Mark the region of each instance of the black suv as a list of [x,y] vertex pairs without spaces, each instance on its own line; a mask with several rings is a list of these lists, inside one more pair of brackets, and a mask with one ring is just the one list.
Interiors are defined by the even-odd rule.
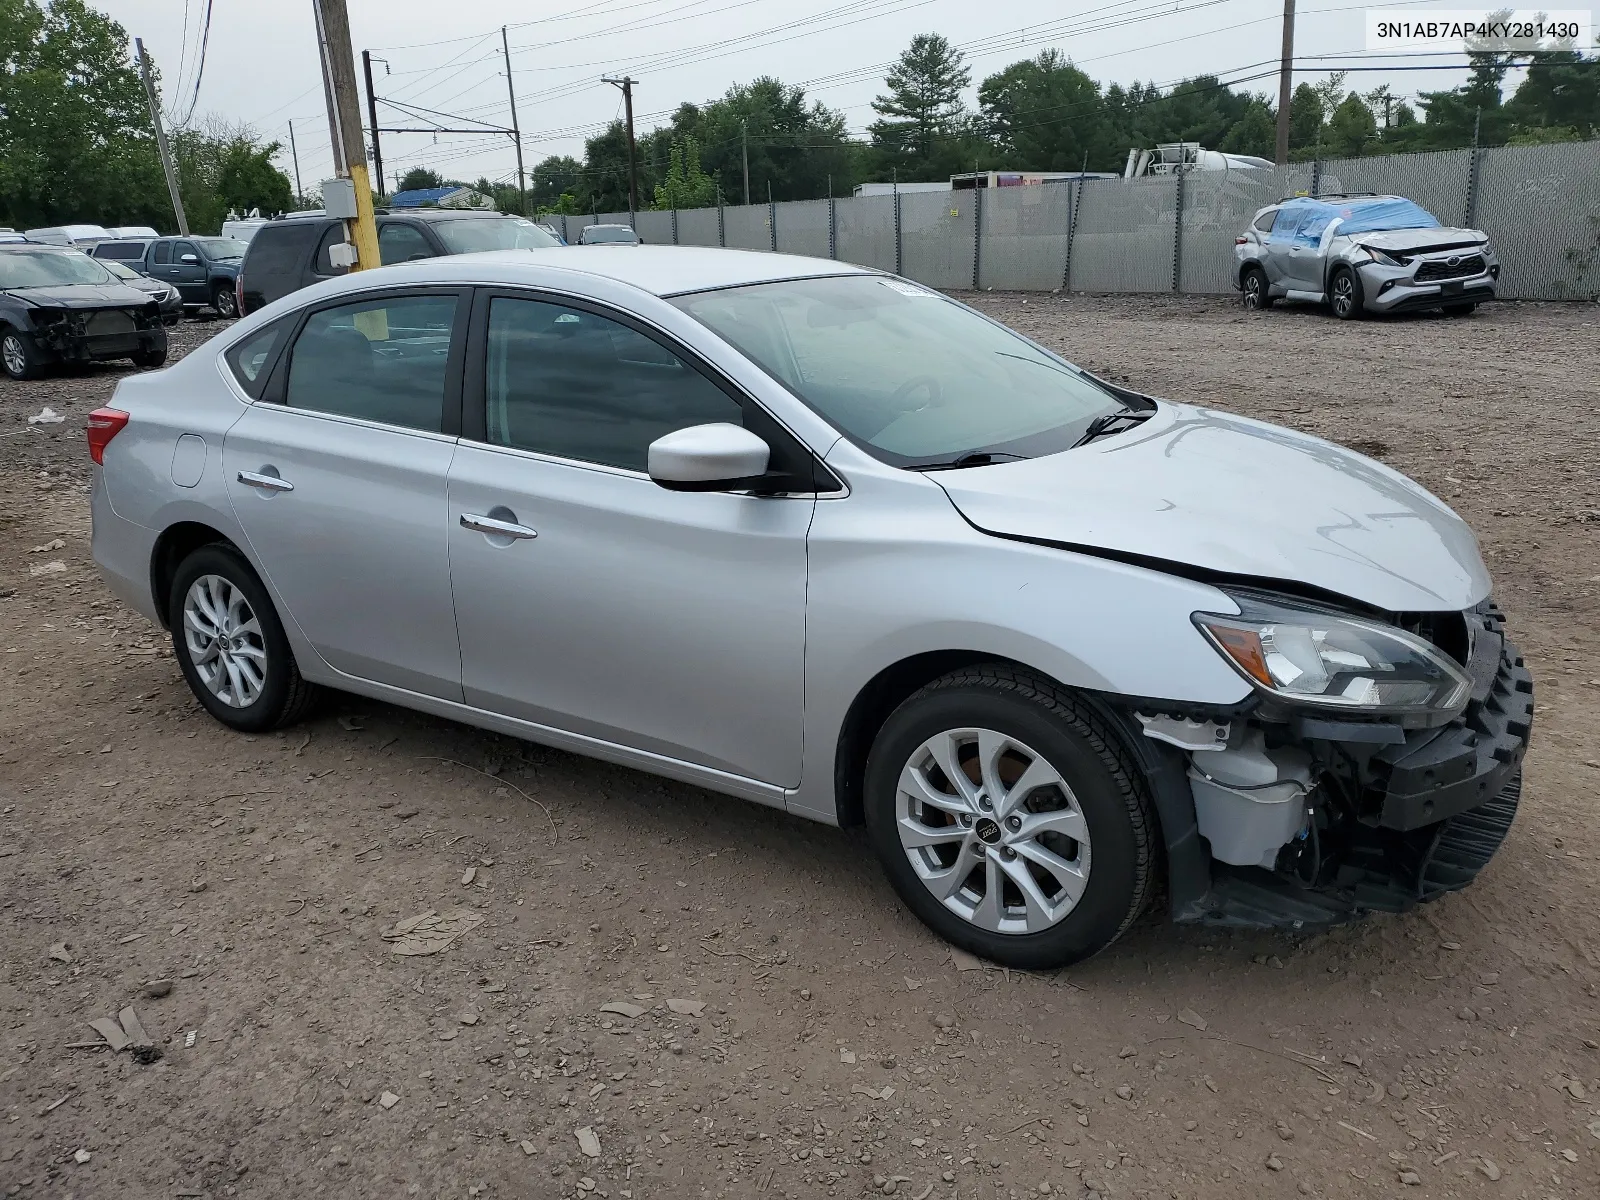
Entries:
[[[383,265],[431,257],[484,251],[561,246],[561,241],[525,218],[498,213],[466,210],[430,209],[422,210],[378,210],[377,219],[379,251]],[[278,218],[261,226],[253,236],[239,276],[239,313],[251,312],[297,290],[347,272],[331,263],[330,248],[345,241],[343,222],[321,215]]]
[[97,243],[92,249],[94,257],[115,259],[141,273],[170,284],[179,291],[184,306],[194,308],[210,306],[226,319],[237,315],[235,279],[246,250],[246,244],[233,238],[191,236],[124,240]]

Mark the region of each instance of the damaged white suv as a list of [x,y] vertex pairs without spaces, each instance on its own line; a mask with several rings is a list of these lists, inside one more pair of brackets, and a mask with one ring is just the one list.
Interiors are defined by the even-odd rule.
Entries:
[[864,823],[897,891],[921,919],[956,944],[1006,964],[1048,968],[1104,949],[1163,891],[1176,919],[1300,927],[1408,907],[1470,882],[1509,831],[1532,712],[1531,679],[1503,632],[1472,532],[1444,504],[1387,467],[1305,434],[1113,387],[966,307],[910,282],[836,262],[708,249],[643,247],[458,256],[359,273],[268,304],[164,373],[128,377],[90,421],[95,557],[118,595],[172,631],[178,663],[202,705],[230,727],[261,731],[301,717],[322,684],[669,776],[830,823]]

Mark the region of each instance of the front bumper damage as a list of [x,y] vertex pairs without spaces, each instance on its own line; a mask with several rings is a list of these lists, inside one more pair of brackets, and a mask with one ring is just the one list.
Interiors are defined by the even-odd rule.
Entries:
[[[1455,720],[1434,729],[1407,729],[1390,722],[1333,721],[1303,714],[1287,717],[1260,710],[1231,722],[1264,739],[1268,754],[1284,765],[1283,780],[1307,780],[1297,796],[1296,834],[1261,862],[1241,866],[1219,860],[1224,846],[1221,837],[1206,838],[1204,766],[1207,752],[1186,753],[1192,794],[1199,798],[1201,844],[1213,850],[1208,881],[1173,897],[1175,920],[1254,928],[1306,928],[1336,924],[1372,912],[1402,912],[1469,884],[1502,844],[1515,817],[1521,793],[1523,759],[1530,736],[1534,701],[1531,677],[1515,647],[1505,637],[1503,616],[1488,603],[1463,615],[1470,649],[1463,662],[1472,681],[1472,698]],[[1189,716],[1187,725],[1216,732],[1226,727]]]
[[35,343],[54,359],[65,362],[84,362],[125,357],[140,353],[154,353],[166,348],[167,332],[157,302],[137,307],[89,309],[80,308],[36,309],[30,315]]

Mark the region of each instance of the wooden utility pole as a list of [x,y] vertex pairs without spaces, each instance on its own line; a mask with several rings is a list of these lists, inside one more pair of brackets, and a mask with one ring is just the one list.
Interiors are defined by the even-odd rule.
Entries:
[[1292,97],[1293,47],[1295,12],[1295,0],[1284,0],[1279,91],[1276,138],[1276,162],[1279,167],[1287,165],[1289,158],[1290,111]]
[[291,152],[295,175],[295,182],[296,194],[294,207],[299,208],[304,202],[304,194],[301,179],[297,148],[292,119],[288,123],[291,142]]
[[384,190],[384,174],[381,154],[380,137],[372,72],[372,58],[369,51],[362,50],[362,61],[372,140],[373,173],[375,177],[379,194]]
[[357,255],[356,269],[372,269],[381,265],[360,115],[360,101],[345,0],[312,0],[316,18],[325,86],[330,101],[329,122],[337,175],[352,181],[355,198],[355,217],[346,220],[347,236]]
[[620,87],[624,95],[627,133],[629,176],[629,201],[630,223],[636,218],[637,204],[637,177],[633,111],[631,93],[631,89],[635,81],[629,77],[617,78],[606,78],[602,81]]
[[[519,127],[507,33],[507,27],[502,25],[502,39],[512,125],[511,134],[515,143],[519,200],[519,215],[527,216],[527,206],[522,144]],[[631,109],[630,103],[629,116],[630,142],[630,153],[632,136]]]
[[175,167],[161,120],[159,100],[154,88],[148,57],[141,38],[135,40],[141,75],[146,92],[160,155],[180,235],[186,236],[190,233],[182,201]]

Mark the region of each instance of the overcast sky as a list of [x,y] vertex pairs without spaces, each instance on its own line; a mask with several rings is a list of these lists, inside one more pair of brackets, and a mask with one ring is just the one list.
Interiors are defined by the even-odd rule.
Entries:
[[[388,62],[375,65],[377,94],[455,116],[448,120],[379,108],[384,126],[474,121],[510,125],[499,26],[507,25],[527,167],[550,154],[583,155],[583,137],[621,113],[621,96],[601,75],[634,75],[636,119],[641,132],[684,101],[704,101],[762,73],[807,86],[808,94],[843,112],[853,133],[862,131],[875,118],[869,104],[882,88],[883,69],[916,33],[933,31],[966,48],[975,81],[1047,46],[1058,47],[1102,82],[1153,81],[1164,84],[1201,72],[1240,78],[1270,72],[1279,51],[1282,0],[569,0],[559,3],[506,0],[348,0],[355,52],[368,49]],[[144,40],[163,77],[163,102],[170,119],[218,117],[248,124],[262,137],[285,142],[279,165],[292,174],[288,123],[293,118],[302,181],[308,189],[333,172],[310,0],[275,3],[214,2],[198,95],[194,86],[207,0],[91,0]],[[386,174],[423,164],[449,177],[514,179],[515,157],[508,136],[394,134],[383,137]],[[1299,0],[1296,56],[1333,56],[1346,65],[1364,59],[1364,11],[1375,6],[1413,12],[1450,5],[1436,0],[1376,5],[1347,0]],[[1365,92],[1383,81],[1404,95],[1453,86],[1464,77],[1460,71],[1352,72],[1345,85]],[[1244,83],[1247,89],[1275,92],[1275,78]],[[1407,65],[1463,61],[1432,58],[1407,61]],[[1307,70],[1296,77],[1315,81],[1326,73]]]

